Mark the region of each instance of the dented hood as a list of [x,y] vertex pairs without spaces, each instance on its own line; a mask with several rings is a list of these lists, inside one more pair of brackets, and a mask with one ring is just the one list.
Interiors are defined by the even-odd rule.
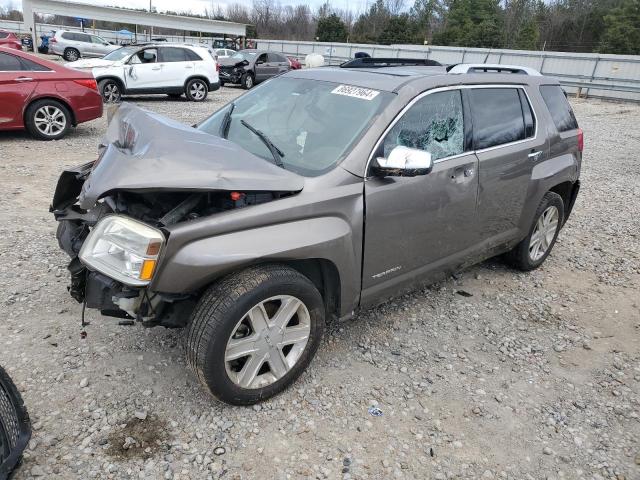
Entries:
[[144,191],[162,190],[181,191],[199,190],[204,191],[224,190],[229,191],[267,191],[296,192],[302,190],[304,183],[303,177],[279,167],[245,150],[233,142],[195,129],[152,112],[125,103],[120,105],[113,115],[102,143],[100,156],[83,185],[79,198],[81,208],[91,208],[98,199],[115,190]]

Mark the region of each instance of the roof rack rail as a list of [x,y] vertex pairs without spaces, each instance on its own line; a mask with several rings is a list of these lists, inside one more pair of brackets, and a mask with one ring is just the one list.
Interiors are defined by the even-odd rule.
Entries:
[[540,72],[530,67],[498,64],[455,64],[447,67],[448,73],[456,74],[475,73],[506,73],[527,75],[534,76],[543,76]]
[[366,57],[364,58],[356,58],[343,63],[339,66],[342,68],[377,68],[403,66],[442,66],[442,64],[434,60],[422,59],[400,58],[380,58]]

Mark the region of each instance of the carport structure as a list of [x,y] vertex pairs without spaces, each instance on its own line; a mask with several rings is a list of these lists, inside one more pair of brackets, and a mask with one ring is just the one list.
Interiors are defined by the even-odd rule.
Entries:
[[35,26],[35,13],[46,14],[54,14],[76,18],[84,18],[130,24],[215,34],[227,36],[239,37],[243,40],[246,36],[246,25],[237,23],[193,17],[169,15],[93,5],[82,3],[59,0],[22,0],[23,14],[25,26],[30,30],[34,46],[38,45]]

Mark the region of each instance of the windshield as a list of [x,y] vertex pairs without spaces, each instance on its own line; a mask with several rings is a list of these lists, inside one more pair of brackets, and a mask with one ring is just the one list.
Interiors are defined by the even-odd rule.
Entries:
[[340,161],[363,132],[368,128],[374,117],[394,94],[328,82],[279,76],[267,82],[238,98],[233,104],[227,105],[200,124],[197,128],[213,135],[223,136],[223,124],[227,112],[233,108],[227,130],[227,138],[252,153],[270,162],[274,161],[272,152],[258,136],[243,125],[242,120],[263,133],[284,155],[281,159],[284,168],[306,176],[317,176],[330,170]]
[[139,50],[139,47],[122,47],[110,53],[102,58],[106,60],[117,61],[124,59],[138,50]]
[[230,58],[240,61],[245,60],[250,61],[252,57],[253,57],[257,54],[254,52],[237,52]]

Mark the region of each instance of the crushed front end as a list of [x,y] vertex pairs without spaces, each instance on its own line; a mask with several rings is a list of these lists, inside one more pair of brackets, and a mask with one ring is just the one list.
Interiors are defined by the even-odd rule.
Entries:
[[253,156],[232,143],[127,104],[121,104],[111,121],[97,160],[63,171],[58,181],[50,210],[58,221],[57,238],[60,247],[71,257],[69,294],[86,307],[99,310],[103,315],[137,320],[148,326],[184,327],[201,292],[169,293],[159,292],[152,289],[155,274],[161,263],[172,225],[196,220],[230,210],[272,201],[299,191],[302,187],[298,177]]

